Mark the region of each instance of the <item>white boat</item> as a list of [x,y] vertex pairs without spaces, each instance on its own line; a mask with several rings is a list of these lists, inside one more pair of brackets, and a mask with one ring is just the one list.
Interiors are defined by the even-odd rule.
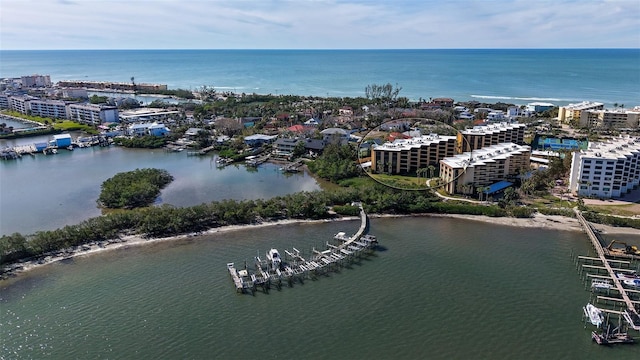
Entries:
[[635,287],[640,287],[640,276],[634,273],[616,273],[617,278],[624,284],[628,286]]
[[628,286],[633,287],[640,287],[640,279],[622,279],[622,283]]
[[279,253],[277,249],[272,248],[268,251],[266,255],[267,259],[270,263],[271,269],[275,271],[276,269],[280,269],[282,261],[282,260]]
[[591,284],[591,288],[595,290],[608,290],[612,288],[612,285],[608,280],[604,279],[594,279]]
[[583,309],[586,317],[588,317],[590,322],[594,325],[598,327],[599,327],[603,324],[604,318],[602,310],[598,308],[591,304],[587,304]]

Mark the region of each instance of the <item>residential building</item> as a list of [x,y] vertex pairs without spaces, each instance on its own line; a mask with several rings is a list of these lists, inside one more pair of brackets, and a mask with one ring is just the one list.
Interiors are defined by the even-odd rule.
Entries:
[[143,122],[163,121],[172,118],[176,118],[180,116],[179,111],[175,110],[170,110],[158,108],[148,108],[139,108],[127,110],[123,111],[119,113],[119,117],[120,121],[124,123]]
[[620,197],[640,185],[640,138],[624,136],[612,139],[606,142],[596,142],[590,143],[587,149],[573,153],[569,182],[569,190],[579,196],[605,198]]
[[441,107],[445,107],[449,108],[453,107],[454,101],[454,99],[450,98],[435,98],[431,100],[431,102]]
[[0,94],[0,109],[9,109],[9,96],[5,94]]
[[504,181],[530,168],[530,159],[531,151],[530,147],[509,142],[493,145],[472,151],[445,158],[440,161],[440,177],[444,184],[444,190],[451,194],[459,193],[472,194],[479,187],[487,187],[497,182]]
[[52,85],[49,75],[41,75],[35,74],[28,76],[21,76],[21,82],[23,88],[46,87],[51,87]]
[[254,147],[261,146],[264,144],[268,144],[274,141],[277,137],[276,135],[255,134],[253,135],[247,136],[244,138],[244,142],[249,146]]
[[343,145],[347,143],[349,139],[349,133],[345,129],[337,128],[328,128],[320,132],[323,137],[323,140],[328,143],[335,143]]
[[524,144],[524,133],[526,128],[526,124],[514,123],[496,123],[492,124],[478,126],[458,132],[456,153],[459,154],[479,149],[488,146],[510,142],[520,144]]
[[541,102],[533,102],[526,105],[526,110],[527,110],[534,113],[540,113],[554,108],[556,106],[555,105],[551,103]]
[[55,119],[68,119],[67,105],[64,101],[56,100],[38,99],[30,100],[29,104],[31,115],[50,118]]
[[58,92],[63,98],[72,99],[86,99],[88,98],[88,94],[87,89],[83,88],[63,88],[58,90]]
[[152,84],[142,83],[138,84],[130,83],[108,82],[92,81],[75,81],[61,81],[57,83],[58,87],[77,87],[91,89],[123,91],[157,90],[167,90],[167,85],[163,84]]
[[438,166],[440,159],[455,155],[456,141],[456,136],[442,136],[434,134],[406,139],[397,139],[392,142],[388,142],[381,145],[375,145],[371,154],[372,168],[375,172],[394,174],[403,174],[415,172],[419,169],[431,166]]
[[594,128],[638,128],[640,125],[640,111],[626,110],[619,109],[613,110],[603,110],[589,110],[581,112],[579,124],[583,127]]
[[118,111],[117,107],[113,106],[100,105],[94,104],[80,103],[78,104],[72,104],[68,105],[69,113],[69,119],[81,123],[92,125],[99,125],[106,122],[119,122]]
[[152,122],[154,123],[137,123],[130,125],[127,131],[128,135],[133,136],[143,136],[147,135],[158,136],[164,136],[171,131],[163,124]]
[[583,111],[594,110],[599,110],[604,109],[604,103],[584,101],[580,103],[571,104],[564,106],[559,107],[558,114],[558,119],[560,122],[567,123],[573,120],[577,121],[581,118],[581,114]]
[[28,114],[30,110],[29,102],[38,98],[26,95],[20,95],[18,96],[11,96],[8,98],[9,104],[9,109],[19,112],[23,114]]

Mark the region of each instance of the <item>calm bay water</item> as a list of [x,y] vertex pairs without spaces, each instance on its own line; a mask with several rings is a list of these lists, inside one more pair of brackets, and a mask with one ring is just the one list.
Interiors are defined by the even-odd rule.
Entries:
[[[96,203],[102,182],[120,172],[129,171],[139,168],[160,168],[169,171],[174,177],[174,181],[162,190],[158,203],[179,206],[187,206],[227,199],[250,199],[267,198],[302,191],[312,191],[320,189],[318,183],[307,173],[283,174],[277,165],[267,163],[260,166],[257,170],[240,165],[232,165],[221,169],[216,167],[214,155],[202,156],[187,156],[186,152],[166,152],[162,149],[153,150],[131,149],[112,146],[107,148],[93,147],[71,151],[60,150],[57,155],[24,156],[17,161],[0,161],[0,234],[19,232],[27,234],[40,230],[54,229],[92,217],[99,216],[101,212]],[[48,140],[48,136],[10,141],[0,141],[0,147]]]
[[36,73],[51,75],[52,81],[69,80],[91,80],[129,82],[132,75],[137,83],[161,83],[173,88],[195,89],[204,85],[213,86],[219,91],[326,96],[363,96],[366,85],[390,83],[402,87],[401,95],[414,100],[445,96],[457,100],[502,101],[521,104],[536,100],[550,101],[558,105],[585,100],[624,104],[629,108],[640,104],[640,49],[476,49],[472,50],[93,50],[71,51],[0,51],[0,77],[16,77]]
[[402,219],[373,219],[371,228],[386,249],[334,275],[254,296],[236,294],[224,265],[231,260],[239,264],[272,247],[307,250],[320,245],[338,231],[356,232],[358,222],[292,225],[217,234],[181,241],[120,250],[43,267],[0,285],[2,354],[11,359],[48,358],[203,358],[408,359],[424,358],[459,359],[542,359],[637,359],[638,347],[600,347],[591,342],[590,329],[581,322],[581,308],[589,299],[569,256],[571,250],[588,254],[588,242],[582,233],[521,229],[452,219],[406,218]]

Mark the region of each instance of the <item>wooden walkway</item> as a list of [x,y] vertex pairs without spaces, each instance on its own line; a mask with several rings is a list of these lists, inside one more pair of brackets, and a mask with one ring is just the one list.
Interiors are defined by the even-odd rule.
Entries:
[[314,248],[310,257],[305,258],[298,249],[283,250],[288,261],[275,269],[270,268],[268,262],[262,260],[258,257],[255,258],[255,272],[250,273],[245,261],[244,270],[237,271],[233,263],[228,263],[227,268],[238,292],[249,292],[254,293],[257,287],[261,287],[266,292],[274,283],[279,289],[283,281],[291,285],[296,281],[302,281],[307,277],[334,271],[347,264],[351,263],[365,252],[372,251],[379,244],[374,236],[366,234],[368,227],[368,218],[361,204],[357,203],[360,209],[361,224],[357,232],[352,236],[348,237],[342,232],[338,233],[333,239],[336,244],[326,243],[327,249],[323,251],[319,251]]
[[[599,279],[606,279],[613,282],[613,290],[618,292],[619,298],[598,295],[595,299],[607,302],[622,303],[626,304],[626,310],[622,311],[622,315],[630,328],[640,331],[640,316],[636,309],[636,304],[640,305],[640,301],[632,300],[628,294],[632,294],[636,295],[640,291],[628,289],[624,287],[616,272],[622,273],[629,271],[624,269],[611,267],[611,263],[615,263],[619,267],[622,265],[630,265],[630,262],[618,260],[608,259],[600,241],[591,224],[586,220],[578,209],[574,209],[577,219],[585,230],[599,258],[579,257],[575,260],[588,260],[595,261],[599,260],[603,266],[587,265],[583,264],[582,268],[601,270],[606,270],[607,276],[592,274],[587,274],[587,277]],[[605,340],[610,340],[610,333],[598,335]],[[596,340],[599,344],[607,342],[600,342]],[[622,335],[628,336],[626,333]]]

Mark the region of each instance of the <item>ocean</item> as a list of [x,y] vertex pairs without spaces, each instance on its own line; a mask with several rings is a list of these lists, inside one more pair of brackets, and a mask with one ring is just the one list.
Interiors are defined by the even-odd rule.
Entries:
[[365,96],[364,88],[370,84],[391,84],[402,88],[399,95],[414,100],[442,97],[450,97],[458,101],[504,102],[520,104],[536,101],[550,102],[559,105],[586,100],[604,102],[608,107],[616,103],[629,108],[640,104],[640,49],[470,49],[466,50],[76,50],[54,51],[0,51],[0,77],[16,77],[37,73],[51,76],[52,81],[69,80],[85,80],[129,82],[133,76],[136,83],[155,83],[166,84],[172,89],[180,88],[194,90],[204,85],[211,86],[220,91],[282,95],[287,94],[310,96],[352,97]]

